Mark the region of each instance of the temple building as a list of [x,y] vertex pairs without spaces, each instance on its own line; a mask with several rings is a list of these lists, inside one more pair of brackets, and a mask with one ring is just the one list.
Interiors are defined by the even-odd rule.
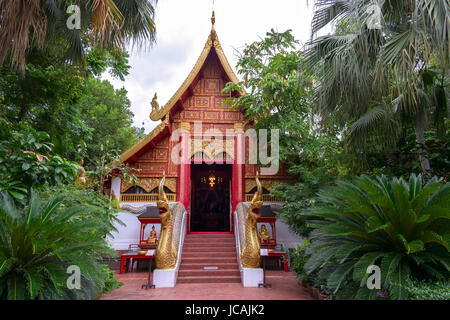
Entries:
[[[239,82],[227,60],[214,27],[215,18],[213,13],[211,30],[203,50],[189,75],[166,104],[160,107],[156,95],[153,99],[150,117],[153,121],[161,121],[158,126],[119,157],[122,162],[138,170],[138,179],[135,185],[116,177],[111,181],[108,192],[119,200],[122,207],[131,206],[137,207],[152,206],[156,208],[158,197],[158,187],[164,173],[164,191],[169,203],[182,203],[186,211],[185,234],[234,234],[236,221],[234,213],[238,204],[251,201],[256,189],[256,166],[248,162],[249,150],[249,140],[244,132],[252,125],[245,125],[244,114],[238,110],[230,110],[223,102],[231,96],[238,97],[246,92],[221,93],[227,82]],[[130,243],[139,243],[148,238],[157,220],[157,213],[143,210],[138,220],[135,213],[121,212],[119,216],[126,226],[118,226],[118,232],[111,241],[116,250],[127,250]],[[272,208],[281,205],[269,194],[274,186],[289,178],[281,166],[277,173],[270,175],[258,174],[262,187],[262,201],[266,204],[273,204]],[[268,232],[270,236],[264,236],[264,241],[277,235],[279,242],[284,236],[286,246],[294,245],[299,242],[298,237],[293,236],[286,225],[279,221],[276,226],[269,213],[265,220],[264,233]],[[177,163],[173,157],[179,153],[179,147],[183,148],[182,163]],[[239,150],[245,150],[246,161],[237,161]],[[223,135],[222,139],[215,139],[217,131]],[[156,223],[156,233],[159,237],[160,228]],[[145,228],[143,221],[147,221],[151,226]]]

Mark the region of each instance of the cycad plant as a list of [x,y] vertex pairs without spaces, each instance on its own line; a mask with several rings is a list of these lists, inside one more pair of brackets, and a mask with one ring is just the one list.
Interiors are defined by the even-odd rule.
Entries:
[[[373,178],[362,176],[356,179],[355,183],[339,181],[336,186],[319,193],[320,205],[311,209],[309,225],[315,229],[311,234],[311,245],[308,251],[309,258],[305,266],[307,273],[319,271],[319,277],[327,280],[327,286],[340,298],[373,299],[380,293],[387,293],[391,299],[408,299],[405,287],[410,279],[444,280],[448,281],[450,274],[450,257],[449,253],[450,227],[450,186],[435,178],[423,186],[421,176],[412,175],[408,181],[395,178],[389,181],[384,175]],[[377,265],[381,271],[381,290],[370,290],[367,285],[368,274],[367,270],[370,265]]]
[[[58,197],[41,204],[37,195],[33,191],[30,202],[25,209],[17,208],[8,193],[0,193],[0,299],[87,299],[97,297],[104,281],[104,274],[98,260],[103,256],[110,256],[114,253],[108,246],[103,236],[96,231],[96,220],[88,215],[81,215],[86,208],[81,207],[63,207],[63,198]],[[68,267],[76,264],[80,269],[81,289],[69,289],[67,285],[68,275]]]

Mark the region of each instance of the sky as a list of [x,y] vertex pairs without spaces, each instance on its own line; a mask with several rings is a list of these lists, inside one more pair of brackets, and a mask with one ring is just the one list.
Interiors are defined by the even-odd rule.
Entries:
[[131,67],[129,75],[122,81],[113,78],[105,72],[103,79],[109,80],[117,89],[123,87],[128,91],[128,96],[131,102],[131,110],[134,115],[134,125],[138,127],[144,127],[146,133],[150,132],[159,122],[150,121],[149,115],[151,108],[150,103],[156,91],[158,95],[158,101],[161,106],[165,104],[181,85],[192,69],[204,46],[211,29],[211,15],[214,7],[216,20],[215,28],[224,51],[230,64],[236,73],[236,50],[240,51],[247,45],[262,38],[272,28],[281,33],[291,28],[294,37],[302,43],[308,42],[310,35],[310,26],[313,13],[313,0],[215,0],[213,6],[213,0],[159,0],[155,12],[155,20],[157,32],[157,41],[151,48],[144,50],[131,50],[129,62]]

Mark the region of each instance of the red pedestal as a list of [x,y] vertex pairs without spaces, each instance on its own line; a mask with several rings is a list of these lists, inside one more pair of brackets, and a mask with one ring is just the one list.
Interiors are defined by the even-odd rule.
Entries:
[[129,267],[130,260],[133,259],[133,261],[142,260],[153,258],[155,258],[155,256],[153,255],[142,255],[126,253],[127,254],[124,254],[120,255],[121,260],[120,269],[120,274],[124,274],[123,273],[128,271]]

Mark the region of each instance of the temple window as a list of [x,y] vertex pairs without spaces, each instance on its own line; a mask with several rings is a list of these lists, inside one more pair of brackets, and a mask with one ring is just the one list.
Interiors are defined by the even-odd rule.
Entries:
[[192,157],[192,159],[197,160],[205,159],[209,159],[209,158],[204,152],[198,151],[200,152],[196,152]]
[[[163,189],[166,194],[167,194],[170,193],[168,194],[175,193],[166,186],[164,186]],[[156,187],[150,191],[150,194],[158,194],[159,192],[158,188],[160,187]]]
[[226,152],[222,152],[218,154],[213,158],[216,159],[220,159],[233,160],[231,156],[227,153]]
[[142,187],[136,186],[132,186],[134,187],[131,187],[127,190],[124,192],[122,193],[129,194],[142,194],[149,193],[147,192]]
[[[256,186],[247,193],[249,194],[253,194],[257,191],[257,187]],[[263,194],[270,194],[270,191],[269,191],[263,187],[262,186],[262,190]]]

